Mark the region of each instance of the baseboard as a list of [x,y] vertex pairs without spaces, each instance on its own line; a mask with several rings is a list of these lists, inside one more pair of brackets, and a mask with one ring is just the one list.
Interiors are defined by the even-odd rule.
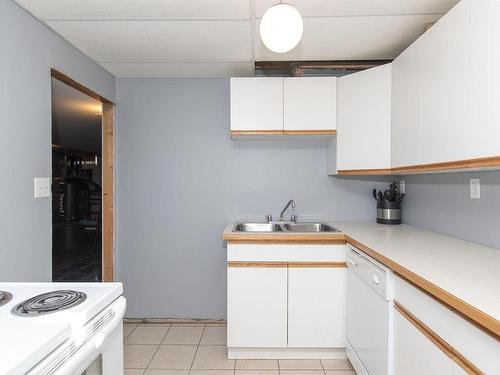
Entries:
[[232,348],[228,348],[228,359],[347,359],[345,348]]

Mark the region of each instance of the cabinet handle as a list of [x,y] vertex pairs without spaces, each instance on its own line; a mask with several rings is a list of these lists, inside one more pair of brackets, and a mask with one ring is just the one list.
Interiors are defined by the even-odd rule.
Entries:
[[380,282],[379,277],[375,274],[372,275],[372,280],[374,284],[378,285]]
[[354,267],[358,266],[357,265],[357,263],[351,259],[349,257],[347,261],[347,262],[349,266]]

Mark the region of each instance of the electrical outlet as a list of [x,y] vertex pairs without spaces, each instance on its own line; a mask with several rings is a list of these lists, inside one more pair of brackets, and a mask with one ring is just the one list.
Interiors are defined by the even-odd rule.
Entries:
[[476,179],[470,179],[470,198],[473,199],[480,199],[480,179],[478,178]]
[[51,187],[50,182],[50,178],[34,178],[34,198],[45,198],[50,197],[50,193]]
[[400,180],[399,185],[399,192],[400,194],[404,194],[405,192],[405,182],[404,180]]

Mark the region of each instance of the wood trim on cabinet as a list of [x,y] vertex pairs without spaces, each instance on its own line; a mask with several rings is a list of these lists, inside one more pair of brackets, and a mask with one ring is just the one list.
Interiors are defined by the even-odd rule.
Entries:
[[301,262],[295,261],[289,262],[271,261],[273,262],[263,261],[229,261],[227,264],[228,268],[286,268],[284,267],[293,268],[347,268],[347,264],[344,262]]
[[283,136],[284,134],[283,130],[231,130],[230,133],[232,137],[235,136],[265,136],[276,135]]
[[463,160],[437,163],[415,165],[398,167],[394,167],[390,169],[371,169],[349,170],[337,170],[338,175],[389,175],[394,174],[419,173],[459,170],[466,170],[484,168],[500,168],[500,156],[495,156],[493,157],[489,157]]
[[489,157],[472,159],[468,162],[470,163],[469,167],[472,168],[485,168],[500,167],[500,156],[496,156],[492,157]]
[[492,157],[479,158],[437,163],[425,164],[409,166],[397,167],[391,169],[394,174],[411,173],[418,173],[438,171],[442,171],[460,169],[490,168],[500,167],[500,156],[494,156]]
[[500,337],[500,321],[499,321],[476,308],[435,285],[409,270],[350,237],[346,236],[347,242],[383,264],[391,269],[406,280],[419,287],[430,295],[435,297],[444,304],[454,310],[466,319],[476,323],[492,336],[498,338]]
[[469,160],[458,160],[460,161],[455,161],[435,163],[417,165],[409,166],[398,167],[392,168],[392,173],[408,173],[427,172],[443,170],[464,169],[468,169],[470,164]]
[[389,168],[385,169],[368,169],[348,170],[339,170],[337,171],[338,175],[390,175],[393,171]]
[[230,130],[231,137],[257,136],[309,136],[325,136],[332,135],[332,136],[336,134],[336,130],[333,129],[329,130]]
[[450,358],[468,374],[477,375],[483,375],[485,374],[460,353],[427,326],[421,321],[398,302],[394,300],[394,308],[407,320],[413,325],[433,343],[445,354]]
[[109,103],[113,104],[111,101],[105,98],[94,91],[90,89],[61,72],[51,67],[51,76],[56,79],[66,84],[87,95],[99,101],[104,104],[105,103]]
[[231,244],[346,244],[345,234],[326,235],[302,234],[257,234],[224,233],[222,239]]
[[297,262],[293,261],[295,262],[288,262],[288,267],[291,268],[347,268],[347,266],[346,262]]
[[329,130],[284,130],[284,135],[310,135],[314,136],[315,135],[334,135],[338,132],[337,131],[333,129]]
[[288,267],[288,263],[286,262],[282,262],[276,261],[278,262],[250,261],[230,261],[226,264],[228,268],[284,268]]

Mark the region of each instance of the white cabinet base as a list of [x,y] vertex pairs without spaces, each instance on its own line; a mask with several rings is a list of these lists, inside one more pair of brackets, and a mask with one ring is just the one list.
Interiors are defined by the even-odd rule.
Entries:
[[353,349],[349,342],[347,340],[346,345],[346,354],[357,375],[369,375],[356,353]]
[[347,359],[345,348],[326,349],[322,348],[317,349],[315,348],[272,348],[268,349],[264,348],[236,348],[228,347],[228,359]]

